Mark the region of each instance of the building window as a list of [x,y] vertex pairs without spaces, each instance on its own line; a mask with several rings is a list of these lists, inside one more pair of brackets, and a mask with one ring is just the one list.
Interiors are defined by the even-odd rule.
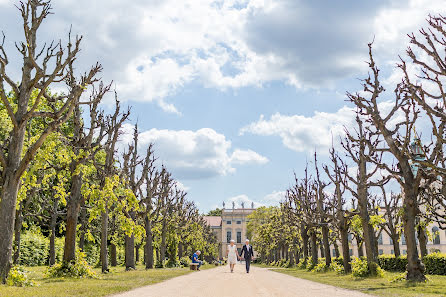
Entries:
[[378,253],[379,251],[379,255],[383,255],[383,249],[379,249]]
[[237,243],[241,243],[242,238],[242,234],[241,231],[238,231],[237,234]]
[[350,256],[353,256],[353,249],[350,249],[349,252]]
[[232,223],[229,219],[226,223],[229,225]]
[[403,250],[403,255],[407,255],[407,250]]
[[352,242],[352,235],[350,232],[348,235],[348,241],[351,242]]
[[378,243],[379,245],[383,245],[383,235],[384,234],[380,233],[378,239]]
[[390,244],[393,245],[393,240],[391,236],[390,239]]
[[240,221],[235,222],[239,225],[243,222]]
[[241,248],[237,248],[237,249],[239,256],[241,252]]
[[402,234],[401,237],[401,243],[402,245],[406,245],[406,240],[404,234]]
[[227,242],[229,243],[231,241],[232,237],[232,232],[231,231],[227,231]]
[[393,256],[394,254],[394,250],[392,248],[391,253]]
[[336,249],[332,249],[332,257],[336,257]]
[[439,228],[435,226],[432,229],[433,240],[433,244],[441,244],[440,236],[439,232]]

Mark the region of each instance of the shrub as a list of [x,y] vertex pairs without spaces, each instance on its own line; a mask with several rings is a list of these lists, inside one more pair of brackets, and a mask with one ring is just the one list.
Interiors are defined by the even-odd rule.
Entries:
[[190,262],[191,264],[191,259],[188,257],[182,257],[180,260],[180,265],[184,267],[189,267]]
[[86,260],[86,255],[78,250],[76,253],[76,261],[68,263],[64,262],[56,264],[53,266],[48,268],[47,273],[48,277],[65,277],[88,278],[97,278],[96,274]]
[[297,266],[298,269],[306,269],[307,263],[310,260],[307,258],[301,258],[298,263]]
[[446,275],[446,254],[437,253],[433,253],[423,257],[423,262],[425,266],[427,275],[428,274],[439,275]]
[[384,276],[384,272],[379,266],[377,263],[372,263],[372,265],[368,265],[366,259],[362,259],[354,257],[352,261],[352,275],[355,277],[366,277],[373,276],[382,277]]
[[396,257],[392,255],[382,255],[378,257],[378,263],[381,268],[387,271],[398,272],[402,272],[406,271],[407,261],[407,256],[404,256]]
[[317,264],[318,263],[313,263],[312,259],[310,259],[312,258],[308,259],[306,267],[307,270],[309,271],[313,270],[313,269]]
[[314,268],[310,271],[315,272],[325,272],[329,269],[328,268],[326,265],[325,260],[326,259],[323,258],[319,259],[319,260],[318,264],[314,266]]
[[28,271],[25,270],[24,267],[20,266],[15,266],[9,272],[6,284],[10,286],[25,287],[30,286],[34,286],[36,285],[34,281],[29,279],[28,276]]
[[339,261],[336,259],[332,259],[332,263],[331,264],[330,269],[334,271],[338,274],[344,274],[345,272],[343,264],[344,263],[340,264],[339,265]]
[[20,265],[29,266],[41,266],[47,264],[49,251],[49,239],[42,235],[39,229],[35,228],[21,234],[21,241],[20,256],[18,262]]

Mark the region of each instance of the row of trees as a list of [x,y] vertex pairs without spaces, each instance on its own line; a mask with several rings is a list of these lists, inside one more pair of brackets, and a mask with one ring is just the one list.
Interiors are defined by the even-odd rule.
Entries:
[[[5,35],[0,42],[0,278],[4,283],[11,267],[11,260],[17,262],[20,257],[20,236],[24,225],[37,225],[50,236],[49,266],[56,262],[55,249],[55,238],[60,235],[65,237],[63,260],[67,264],[76,260],[77,243],[82,251],[86,240],[100,243],[102,272],[107,272],[109,255],[112,265],[116,265],[116,246],[125,241],[125,267],[134,270],[140,245],[144,244],[144,257],[146,268],[153,268],[156,260],[159,266],[163,266],[165,257],[169,257],[169,263],[175,265],[177,259],[197,248],[211,255],[216,253],[216,240],[202,218],[193,202],[186,199],[186,194],[165,167],[157,165],[152,144],[143,152],[139,153],[138,130],[135,126],[132,142],[125,148],[119,141],[123,125],[130,117],[130,108],[123,112],[115,92],[115,109],[108,115],[101,107],[101,102],[111,89],[111,84],[104,84],[98,77],[103,68],[97,63],[83,74],[77,75],[75,64],[80,48],[82,36],[72,37],[70,31],[67,44],[63,45],[61,41],[42,44],[37,39],[39,28],[46,18],[52,13],[50,0],[29,0],[20,3],[18,7],[23,22],[24,40],[15,45],[23,59],[19,83],[9,75],[9,61],[5,44]],[[64,87],[64,92],[51,92]]]
[[[420,257],[427,254],[427,225],[434,221],[446,228],[444,216],[446,203],[445,159],[444,155],[446,115],[446,93],[444,89],[446,74],[446,59],[443,54],[446,47],[446,18],[441,16],[428,16],[428,29],[421,29],[418,34],[409,34],[410,45],[407,50],[407,60],[401,58],[397,66],[401,72],[401,80],[393,87],[393,93],[385,91],[372,50],[372,44],[369,44],[369,74],[362,82],[362,91],[355,93],[346,93],[356,112],[356,125],[345,128],[345,135],[338,144],[329,150],[329,162],[320,167],[315,153],[313,175],[306,168],[302,178],[295,178],[295,184],[287,190],[286,198],[280,208],[260,210],[266,212],[271,224],[262,224],[254,236],[264,257],[273,257],[277,251],[284,251],[295,256],[312,257],[313,263],[317,263],[319,247],[328,267],[331,262],[330,246],[334,246],[339,256],[337,242],[341,244],[345,271],[350,272],[349,234],[354,234],[361,254],[363,245],[369,268],[372,272],[377,266],[379,232],[385,232],[392,238],[395,254],[400,256],[399,241],[402,232],[407,246],[407,280],[425,281],[424,266]],[[423,126],[424,144],[415,130],[415,126]],[[398,193],[394,193],[389,190],[395,181],[397,185]],[[333,189],[332,193],[327,192],[327,186]]]

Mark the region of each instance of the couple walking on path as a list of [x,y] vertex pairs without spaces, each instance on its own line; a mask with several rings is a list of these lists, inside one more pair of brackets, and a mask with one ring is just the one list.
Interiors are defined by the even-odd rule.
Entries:
[[230,240],[230,245],[228,245],[228,248],[227,257],[230,268],[231,273],[233,272],[235,264],[236,264],[237,260],[242,258],[242,255],[244,255],[243,257],[245,261],[246,267],[246,272],[249,274],[251,261],[254,260],[254,252],[252,247],[249,243],[249,239],[246,239],[245,244],[242,249],[239,256],[236,245],[234,240]]

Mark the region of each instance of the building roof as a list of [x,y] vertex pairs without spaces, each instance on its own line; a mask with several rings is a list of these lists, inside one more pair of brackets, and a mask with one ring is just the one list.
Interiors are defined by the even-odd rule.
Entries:
[[204,219],[209,226],[213,227],[217,227],[221,226],[222,219],[221,216],[203,216]]

